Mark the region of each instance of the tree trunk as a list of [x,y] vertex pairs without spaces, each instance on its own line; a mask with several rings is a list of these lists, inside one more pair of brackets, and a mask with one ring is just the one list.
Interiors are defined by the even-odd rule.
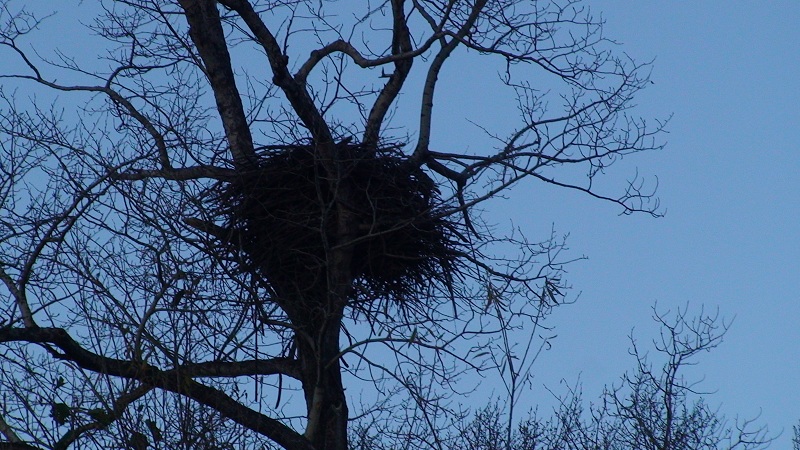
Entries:
[[312,313],[301,319],[308,336],[313,336],[313,342],[298,342],[298,352],[302,363],[303,387],[307,405],[308,417],[306,436],[318,450],[348,450],[347,427],[348,409],[341,377],[339,338],[344,310],[352,289],[353,279],[352,266],[354,241],[358,235],[358,217],[349,209],[353,202],[355,188],[347,175],[347,155],[341,155],[333,142],[320,142],[317,149],[331,192],[335,192],[334,205],[336,210],[334,217],[335,236],[326,256],[325,290],[319,296],[322,302]]
[[[348,170],[340,165],[352,163],[346,160],[347,155],[338,155],[336,146],[330,143],[319,144],[317,149],[324,173],[319,182],[329,183],[328,190],[336,193],[333,202],[335,213],[329,216],[323,211],[320,216],[327,218],[332,222],[323,223],[320,230],[325,248],[324,267],[313,268],[320,271],[310,278],[315,281],[309,285],[303,285],[299,291],[293,286],[283,287],[294,300],[284,301],[281,306],[297,329],[295,336],[298,357],[301,363],[302,382],[307,408],[307,426],[304,435],[309,439],[316,450],[348,450],[347,430],[348,410],[341,374],[339,341],[344,311],[351,294],[354,276],[352,270],[353,244],[358,235],[358,218],[347,205],[353,205],[355,187],[347,177]],[[330,228],[334,230],[328,242],[324,236]]]
[[305,434],[317,450],[348,450],[347,429],[348,410],[341,377],[341,368],[338,360],[340,319],[327,318],[324,329],[318,330],[315,347],[306,342],[298,342],[298,353],[302,364],[303,386],[307,407],[307,428]]

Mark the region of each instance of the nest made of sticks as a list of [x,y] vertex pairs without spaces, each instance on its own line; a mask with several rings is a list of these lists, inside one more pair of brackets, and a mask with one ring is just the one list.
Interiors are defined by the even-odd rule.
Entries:
[[342,169],[334,181],[328,178],[313,144],[282,146],[262,153],[255,168],[244,172],[235,180],[218,186],[215,201],[225,227],[229,229],[238,269],[258,277],[279,294],[326,289],[328,257],[330,249],[344,243],[336,242],[334,211],[335,189],[346,184],[355,194],[346,206],[358,219],[358,234],[353,249],[352,272],[361,290],[352,294],[351,302],[365,301],[379,298],[403,302],[412,301],[428,284],[439,282],[449,288],[458,265],[461,242],[458,223],[441,214],[444,205],[434,182],[422,169],[410,166],[396,146],[370,150],[345,142],[337,145],[337,158]]

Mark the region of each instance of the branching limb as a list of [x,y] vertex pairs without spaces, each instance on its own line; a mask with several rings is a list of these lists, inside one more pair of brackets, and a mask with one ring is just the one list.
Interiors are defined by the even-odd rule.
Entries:
[[23,324],[27,327],[35,327],[36,325],[29,304],[25,295],[24,290],[19,289],[17,284],[3,268],[0,261],[0,279],[9,291],[12,296],[21,316]]
[[102,415],[102,420],[97,420],[84,425],[79,426],[70,430],[60,439],[53,445],[53,450],[66,450],[84,434],[92,430],[103,429],[115,421],[121,418],[127,407],[151,391],[154,387],[142,385],[136,388],[131,391],[126,393],[115,400],[109,411],[104,411]]
[[[22,441],[14,430],[8,424],[5,420],[1,414],[0,417],[0,433],[9,444],[21,444]],[[0,450],[2,450],[2,445],[8,445],[4,443],[0,443]]]
[[414,53],[420,54],[428,49],[435,41],[436,35],[432,36],[421,48],[413,52],[410,32],[407,25],[404,6],[404,0],[392,0],[393,33],[392,48],[392,56],[396,56],[394,63],[395,69],[384,86],[374,103],[367,120],[364,133],[363,141],[369,148],[378,145],[382,123],[387,112],[399,93],[411,69],[413,63]]
[[97,373],[131,379],[191,398],[199,403],[216,409],[224,416],[249,429],[269,437],[286,448],[314,450],[309,441],[279,421],[242,405],[223,392],[197,382],[177,371],[163,371],[145,363],[140,363],[101,356],[85,349],[70,336],[65,330],[57,328],[6,328],[0,330],[0,342],[21,341],[56,346],[62,352],[50,351],[56,358],[71,361],[84,369]]
[[[261,45],[266,53],[272,70],[274,84],[282,89],[293,109],[303,123],[307,127],[315,141],[322,144],[329,144],[334,141],[329,127],[307,91],[305,85],[293,77],[288,70],[288,57],[283,52],[279,44],[272,33],[259,16],[249,1],[245,0],[218,0],[222,5],[237,12]],[[331,155],[324,155],[332,160]],[[205,0],[212,4],[212,0]]]
[[428,70],[422,93],[419,128],[419,136],[411,161],[418,166],[425,162],[430,142],[434,92],[437,84],[439,74],[445,62],[460,43],[462,38],[467,35],[474,26],[488,0],[477,0],[472,7],[469,15],[451,40],[443,44],[431,63]]
[[13,39],[0,40],[0,44],[10,48],[23,59],[26,65],[35,75],[18,75],[0,74],[0,78],[6,78],[31,80],[54,90],[66,92],[90,92],[103,93],[113,102],[119,105],[144,128],[154,141],[159,155],[159,161],[164,170],[170,170],[172,167],[168,153],[165,137],[148,118],[137,109],[128,99],[112,88],[112,81],[115,75],[110,76],[104,86],[63,85],[45,78],[36,66],[16,44]]

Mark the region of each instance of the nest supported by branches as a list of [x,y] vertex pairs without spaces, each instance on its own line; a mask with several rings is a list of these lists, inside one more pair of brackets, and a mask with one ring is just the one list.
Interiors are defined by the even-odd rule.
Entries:
[[419,168],[412,168],[395,146],[371,150],[344,141],[336,146],[341,169],[335,180],[328,179],[313,144],[285,146],[262,153],[255,169],[243,173],[236,180],[220,185],[216,194],[217,210],[230,234],[239,270],[258,277],[269,285],[278,296],[326,288],[328,256],[333,247],[347,243],[336,242],[335,190],[346,183],[355,194],[346,206],[358,219],[358,235],[354,242],[352,268],[356,286],[350,300],[351,304],[379,299],[403,302],[414,300],[425,286],[439,282],[449,290],[457,268],[462,240],[459,233],[459,224],[441,213],[444,205],[434,181]]

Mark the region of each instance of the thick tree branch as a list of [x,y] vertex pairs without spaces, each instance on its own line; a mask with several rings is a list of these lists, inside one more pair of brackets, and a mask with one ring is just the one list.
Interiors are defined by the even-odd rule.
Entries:
[[[331,144],[333,140],[330,129],[306,89],[305,85],[294,78],[288,70],[288,56],[284,55],[276,39],[247,0],[218,0],[221,4],[230,9],[236,11],[262,46],[268,58],[273,75],[273,83],[283,91],[298,117],[308,129],[316,142],[323,145]],[[331,159],[332,155],[322,155]]]
[[272,375],[279,374],[288,376],[295,379],[301,379],[301,374],[298,360],[291,358],[275,358],[266,360],[248,360],[231,362],[225,361],[212,361],[185,365],[173,370],[189,377],[231,377],[265,375]]
[[196,230],[209,235],[217,239],[223,243],[235,243],[239,241],[239,237],[236,230],[227,228],[217,225],[212,222],[205,221],[194,217],[188,217],[183,219],[184,223]]
[[43,450],[42,448],[27,444],[19,442],[8,443],[4,442],[0,442],[0,450]]
[[486,4],[487,0],[477,0],[473,6],[468,17],[451,40],[443,44],[439,51],[434,58],[429,68],[424,85],[422,96],[420,113],[419,136],[414,152],[411,158],[411,162],[418,166],[425,162],[430,141],[434,92],[440,71],[444,63],[452,53],[474,26]]
[[409,47],[409,50],[401,53],[394,53],[390,55],[372,59],[364,57],[358,49],[349,42],[341,39],[332,42],[319,49],[312,51],[307,60],[294,75],[295,79],[299,82],[305,83],[307,78],[310,73],[318,63],[331,54],[339,52],[348,55],[355,64],[362,68],[370,68],[384,65],[408,59],[412,59],[426,52],[436,40],[440,38],[441,34],[434,34],[420,46],[416,49]]
[[105,420],[101,421],[94,421],[71,429],[62,436],[53,446],[52,450],[66,450],[85,433],[92,430],[105,428],[113,422],[121,418],[127,407],[154,389],[153,387],[141,385],[131,391],[125,393],[115,400],[110,411],[105,411]]
[[181,181],[201,179],[212,179],[220,181],[227,181],[236,176],[236,171],[234,170],[213,166],[194,166],[167,170],[138,170],[136,169],[118,172],[113,172],[109,177],[115,180],[137,181],[152,178],[158,178],[175,181]]
[[15,444],[20,444],[22,441],[13,429],[7,423],[2,415],[0,415],[0,434],[2,434],[9,443],[0,443],[0,450],[4,448],[3,446],[7,446],[9,448],[14,448],[9,446]]
[[238,166],[245,167],[255,162],[255,153],[249,126],[239,92],[236,84],[219,12],[215,0],[180,0],[190,27],[189,33],[204,63],[207,75],[213,91],[219,113],[222,120],[234,162]]
[[[225,417],[273,440],[285,448],[314,450],[309,441],[304,437],[279,421],[243,406],[223,392],[195,381],[178,370],[163,371],[148,364],[105,357],[86,350],[64,330],[59,328],[0,328],[0,342],[25,342],[54,345],[64,353],[51,352],[55,357],[73,362],[82,368],[97,373],[137,380],[143,383],[185,396],[217,410]],[[208,372],[212,371],[210,366],[201,366]],[[214,369],[221,373],[225,370],[218,367]]]
[[[413,62],[413,56],[394,60],[395,69],[375,101],[367,119],[363,140],[364,144],[370,147],[376,146],[379,140],[381,126],[387,112],[399,93],[411,69]],[[404,6],[404,0],[392,0],[393,28],[392,55],[400,55],[410,52],[412,48],[410,33],[406,20]],[[430,45],[435,41],[433,36],[425,45]]]
[[32,327],[36,326],[33,315],[25,295],[24,290],[18,288],[17,284],[3,268],[3,264],[0,260],[0,281],[4,284],[11,294],[18,309],[24,325],[28,327]]

